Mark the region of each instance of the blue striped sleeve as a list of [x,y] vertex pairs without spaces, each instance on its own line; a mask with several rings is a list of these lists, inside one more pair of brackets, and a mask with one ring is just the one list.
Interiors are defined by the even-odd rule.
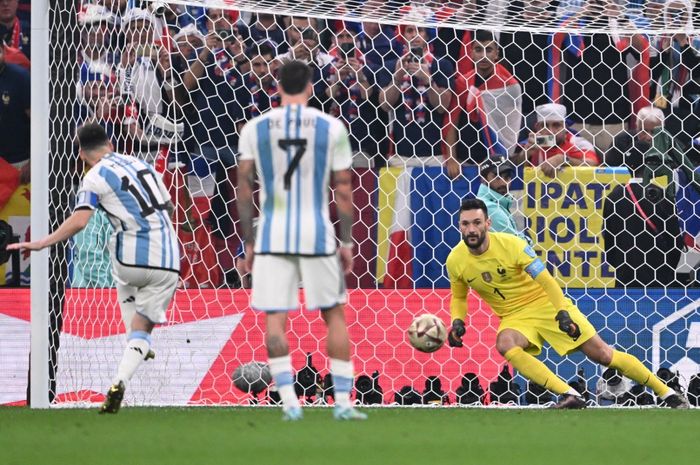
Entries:
[[77,195],[76,204],[74,210],[76,210],[88,208],[93,210],[98,207],[99,201],[99,197],[97,193],[85,190],[81,190]]

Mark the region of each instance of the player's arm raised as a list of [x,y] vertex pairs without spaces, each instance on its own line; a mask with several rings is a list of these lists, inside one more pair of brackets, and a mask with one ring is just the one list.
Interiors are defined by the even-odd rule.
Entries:
[[466,317],[468,310],[467,298],[469,287],[461,278],[456,268],[456,261],[451,254],[447,260],[447,270],[450,281],[451,296],[450,305],[451,320],[452,322],[451,329],[448,334],[448,342],[451,347],[463,347],[462,338],[466,331],[464,320]]
[[94,211],[94,210],[86,208],[77,210],[67,219],[61,224],[57,230],[45,237],[39,240],[30,242],[24,242],[8,245],[6,250],[16,250],[20,249],[37,250],[37,251],[63,241],[71,237],[86,227]]

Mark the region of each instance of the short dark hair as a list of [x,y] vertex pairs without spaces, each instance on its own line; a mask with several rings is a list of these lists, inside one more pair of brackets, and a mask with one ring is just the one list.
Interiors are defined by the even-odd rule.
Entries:
[[488,209],[485,203],[481,199],[477,198],[467,198],[462,201],[459,212],[467,211],[479,209],[483,211],[486,219],[488,217]]
[[262,41],[264,42],[255,43],[249,46],[246,53],[248,57],[252,58],[256,56],[263,56],[270,55],[273,59],[276,54],[276,47],[269,41]]
[[284,92],[289,95],[294,95],[301,94],[306,88],[312,77],[312,69],[306,64],[297,60],[291,60],[283,65],[279,71],[279,78],[281,87]]
[[474,40],[480,42],[484,42],[488,43],[489,42],[496,41],[496,39],[492,31],[486,30],[476,30],[474,33]]
[[110,142],[109,137],[105,129],[97,123],[88,123],[78,128],[77,133],[78,142],[81,149],[86,150],[93,150],[106,145]]

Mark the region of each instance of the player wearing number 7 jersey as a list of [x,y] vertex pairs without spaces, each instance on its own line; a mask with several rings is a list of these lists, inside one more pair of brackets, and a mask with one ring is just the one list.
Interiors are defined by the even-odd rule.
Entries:
[[[302,418],[302,411],[294,390],[292,370],[286,334],[287,312],[298,308],[298,282],[303,282],[307,310],[320,310],[328,330],[327,349],[334,383],[335,399],[334,417],[341,420],[365,420],[366,415],[355,410],[350,402],[353,374],[348,334],[344,314],[346,298],[344,275],[352,270],[352,250],[351,231],[354,217],[351,178],[351,150],[347,130],[341,122],[306,105],[313,91],[311,68],[299,61],[291,61],[280,67],[281,106],[250,121],[243,128],[240,136],[237,199],[243,234],[247,271],[252,271],[252,308],[266,312],[266,340],[270,369],[283,403],[283,419],[298,420]],[[334,182],[335,199],[339,218],[339,247],[330,217],[328,196],[331,174]],[[256,237],[253,236],[253,193],[256,172],[260,185],[260,215]]]
[[86,226],[95,209],[99,208],[105,212],[114,228],[110,243],[110,251],[119,302],[128,342],[114,379],[99,413],[117,413],[121,405],[126,385],[142,361],[154,355],[150,348],[153,325],[166,322],[166,310],[176,289],[179,273],[179,248],[170,218],[173,209],[169,194],[160,177],[151,166],[136,158],[115,153],[106,132],[100,125],[92,123],[80,127],[77,132],[80,158],[90,167],[78,192],[74,212],[55,232],[38,241],[21,243],[8,248],[25,248],[31,250],[39,250],[70,238]]
[[580,350],[593,361],[618,370],[622,375],[650,388],[669,406],[675,408],[688,408],[687,401],[662,382],[634,356],[615,350],[603,341],[586,318],[563,292],[530,245],[517,236],[489,231],[491,223],[486,206],[482,200],[470,199],[463,202],[460,209],[459,226],[463,240],[454,248],[446,260],[452,294],[451,303],[452,327],[448,337],[450,346],[461,347],[465,328],[464,319],[467,313],[467,295],[470,288],[475,290],[501,320],[496,341],[497,350],[525,377],[562,397],[556,408],[584,408],[585,403],[580,394],[535,357],[539,354],[546,340],[561,356]]

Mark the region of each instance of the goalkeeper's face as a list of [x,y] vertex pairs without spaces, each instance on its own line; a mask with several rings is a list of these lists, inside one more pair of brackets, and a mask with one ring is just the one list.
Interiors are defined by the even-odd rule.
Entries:
[[471,250],[480,249],[486,240],[491,223],[491,219],[486,217],[484,211],[480,209],[465,210],[460,213],[460,231],[464,242]]

